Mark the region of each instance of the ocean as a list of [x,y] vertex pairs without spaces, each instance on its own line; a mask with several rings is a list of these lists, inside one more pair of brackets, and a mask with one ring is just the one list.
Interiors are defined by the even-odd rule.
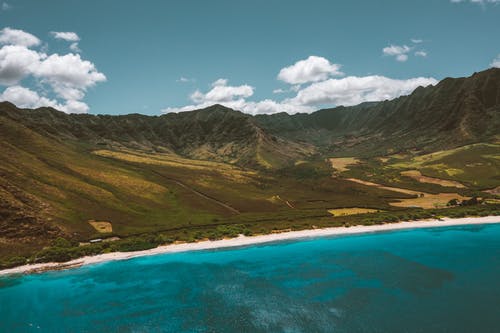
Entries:
[[0,278],[0,332],[385,332],[500,332],[500,224],[492,224],[398,231],[291,241],[239,248],[166,254],[98,264],[65,271]]

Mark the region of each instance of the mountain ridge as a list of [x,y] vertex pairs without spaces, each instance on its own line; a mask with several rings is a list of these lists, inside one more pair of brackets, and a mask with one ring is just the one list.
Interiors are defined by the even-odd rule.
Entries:
[[319,110],[310,114],[301,113],[291,115],[284,113],[268,115],[250,115],[217,104],[203,109],[153,116],[134,114],[112,116],[108,115],[66,114],[51,108],[25,109],[21,110],[6,102],[0,104],[0,114],[9,116],[38,132],[67,140],[81,141],[96,145],[173,152],[185,157],[221,161],[252,167],[274,165],[265,161],[259,162],[259,150],[265,150],[264,155],[282,155],[276,163],[277,167],[285,166],[295,159],[310,157],[318,152],[345,154],[354,153],[363,155],[378,154],[390,154],[399,150],[412,149],[427,151],[455,147],[466,144],[493,139],[500,124],[500,69],[490,69],[465,78],[445,78],[435,86],[419,87],[412,94],[387,101],[365,103],[349,107],[340,106],[335,108]]
[[[387,101],[317,111],[311,114],[250,115],[218,105],[199,110],[155,116],[136,114],[115,116],[107,115],[68,114],[49,108],[21,109],[8,102],[0,103],[0,250],[0,266],[21,263],[36,253],[33,261],[59,260],[110,250],[105,247],[81,247],[77,244],[95,238],[116,236],[124,239],[116,249],[144,248],[144,238],[128,241],[129,237],[147,234],[147,244],[162,244],[169,240],[191,241],[223,232],[237,235],[250,228],[251,232],[264,233],[279,229],[337,225],[354,221],[361,224],[363,217],[331,218],[331,208],[359,207],[381,210],[378,222],[398,218],[383,213],[404,214],[410,209],[392,205],[396,201],[410,199],[408,194],[426,192],[430,199],[444,191],[443,199],[477,196],[493,197],[498,185],[498,147],[500,103],[500,69],[482,72],[470,78],[444,80],[435,87],[419,88],[410,95]],[[71,250],[59,246],[46,250],[59,236],[72,241]],[[423,184],[402,174],[418,175],[415,170],[432,180],[434,184]],[[435,183],[456,180],[468,188],[444,187]],[[329,158],[348,157],[335,160],[345,166],[356,164],[346,173]],[[102,233],[95,227],[96,223],[109,225],[113,232]],[[393,187],[404,187],[403,192],[391,191]],[[369,182],[388,185],[375,188]],[[26,257],[16,262],[18,254]],[[456,147],[460,149],[435,152]]]

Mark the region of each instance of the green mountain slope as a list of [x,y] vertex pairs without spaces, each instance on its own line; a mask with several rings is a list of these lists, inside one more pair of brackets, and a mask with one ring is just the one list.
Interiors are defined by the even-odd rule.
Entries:
[[500,69],[493,68],[465,78],[446,78],[435,86],[417,88],[411,95],[398,98],[394,100],[375,103],[366,103],[356,106],[321,110],[310,114],[289,115],[284,113],[273,115],[264,115],[255,117],[261,127],[270,133],[297,140],[298,139],[313,143],[324,151],[362,155],[377,155],[397,152],[409,149],[415,149],[419,151],[429,151],[445,149],[482,141],[492,141],[499,134],[500,122]]
[[[0,103],[0,262],[16,255],[29,256],[36,254],[37,261],[55,259],[42,250],[60,236],[75,243],[114,236],[127,239],[120,246],[91,248],[98,252],[124,249],[146,243],[126,243],[132,237],[154,237],[154,245],[170,240],[189,240],[248,232],[263,233],[276,229],[301,228],[392,220],[431,213],[393,204],[425,192],[430,199],[439,201],[442,192],[445,198],[470,197],[486,189],[493,191],[479,193],[494,201],[500,182],[498,175],[499,159],[500,69],[491,69],[466,78],[444,80],[435,87],[419,88],[412,94],[394,100],[318,111],[312,114],[252,116],[217,105],[202,110],[157,116],[135,114],[119,116],[66,114],[50,108],[20,109],[7,102]],[[346,156],[362,158],[345,172],[334,172],[328,158]],[[331,209],[351,207],[356,211],[384,211],[367,217],[332,217]],[[406,175],[415,173],[416,169],[432,183],[423,183]],[[441,186],[443,179],[464,183],[463,188]],[[76,247],[70,256],[80,256],[87,247]],[[479,142],[469,148],[452,149]]]

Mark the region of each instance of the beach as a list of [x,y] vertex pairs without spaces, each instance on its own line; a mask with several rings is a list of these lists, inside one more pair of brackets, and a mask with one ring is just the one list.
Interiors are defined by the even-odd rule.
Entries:
[[68,269],[110,261],[123,260],[144,256],[191,251],[195,251],[237,247],[291,240],[314,238],[320,237],[350,235],[408,229],[444,227],[467,225],[500,223],[500,216],[487,216],[485,217],[445,218],[438,220],[435,219],[431,220],[411,221],[373,225],[366,226],[361,225],[346,227],[337,227],[284,232],[253,236],[245,236],[241,235],[235,238],[210,241],[202,241],[191,243],[170,244],[147,250],[132,252],[116,252],[84,257],[62,263],[48,263],[30,264],[3,270],[0,270],[0,275],[23,274],[37,273],[54,270]]

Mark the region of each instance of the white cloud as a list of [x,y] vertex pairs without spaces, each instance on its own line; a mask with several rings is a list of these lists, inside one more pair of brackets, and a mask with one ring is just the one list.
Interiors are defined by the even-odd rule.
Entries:
[[[383,48],[382,50],[384,55],[390,56],[394,56],[397,61],[402,62],[406,62],[409,58],[410,52],[418,47],[414,45],[412,47],[405,45],[400,46],[396,45],[391,44],[391,45]],[[414,53],[415,56],[420,57],[427,57],[427,52],[421,49],[419,50],[417,49]],[[411,39],[413,44],[419,44],[424,41],[421,39]]]
[[325,58],[317,56],[309,56],[307,59],[298,61],[294,64],[288,67],[281,69],[277,78],[280,80],[290,84],[301,84],[311,82],[315,82],[324,80],[332,76],[342,76],[343,74],[340,70],[341,65],[329,63],[331,62]]
[[486,3],[496,4],[500,3],[500,0],[451,0],[452,3],[460,3],[467,2],[481,4],[488,4]]
[[[437,83],[437,79],[420,77],[404,80],[391,79],[383,76],[372,76],[360,77],[351,76],[339,79],[328,79],[310,84],[304,88],[297,86],[291,86],[298,90],[295,96],[278,101],[267,99],[259,101],[249,101],[248,98],[252,96],[254,88],[248,85],[234,86],[227,86],[227,79],[220,79],[212,83],[210,90],[206,93],[196,90],[190,97],[194,104],[178,107],[171,107],[161,111],[165,113],[172,112],[179,112],[205,108],[214,104],[221,104],[234,109],[253,114],[285,112],[289,113],[310,112],[322,107],[345,106],[355,105],[367,101],[380,101],[394,98],[411,93],[415,88]],[[274,93],[289,92],[293,90],[275,89]]]
[[36,92],[27,88],[17,85],[6,88],[3,93],[0,93],[0,101],[8,101],[21,108],[53,107],[58,110],[69,113],[86,113],[89,109],[88,105],[83,102],[74,100],[69,100],[62,104],[55,100],[41,96]]
[[63,41],[71,42],[70,46],[69,47],[73,52],[80,53],[81,51],[78,42],[80,41],[80,37],[74,32],[60,32],[52,31],[50,34],[56,39],[65,40]]
[[21,30],[13,29],[6,27],[0,31],[0,44],[13,45],[18,45],[28,47],[36,46],[40,44],[40,40],[35,36],[29,33],[25,32]]
[[221,78],[215,81],[210,85],[213,87],[219,86],[223,86],[227,85],[228,81],[229,80]]
[[408,55],[406,54],[401,54],[396,56],[396,60],[400,62],[406,62],[408,59]]
[[38,95],[38,93],[27,88],[17,85],[6,88],[4,92],[0,94],[0,101],[8,101],[13,103],[19,107],[24,108],[34,108],[42,106],[48,106],[55,107],[57,104],[57,102]]
[[71,43],[69,47],[73,52],[79,53],[81,52],[81,48],[80,50],[78,42],[75,42]]
[[398,62],[404,62],[408,60],[408,55],[407,55],[411,50],[411,48],[406,45],[398,46],[399,45],[394,45],[390,44],[392,45],[383,48],[383,54],[390,56],[394,56]]
[[53,86],[74,88],[84,90],[95,85],[95,84],[107,80],[104,74],[97,71],[94,64],[86,60],[82,60],[79,54],[72,54],[70,53],[65,55],[53,54],[44,59],[34,71],[34,75]]
[[491,67],[500,68],[500,53],[491,63],[490,65]]
[[80,37],[74,32],[58,32],[52,31],[51,34],[55,39],[61,39],[70,42],[76,42],[80,41]]
[[0,48],[0,84],[5,85],[11,85],[16,84],[25,77],[33,72],[40,64],[40,60],[45,58],[47,55],[29,49],[24,46],[16,45],[7,45]]
[[384,54],[394,56],[408,53],[411,50],[410,47],[409,47],[405,45],[401,46],[395,45],[391,45],[382,49]]
[[212,89],[207,92],[208,93],[203,93],[198,90],[195,91],[190,97],[193,102],[201,104],[205,103],[209,103],[214,104],[226,102],[234,102],[243,99],[247,98],[253,95],[254,88],[248,85],[232,86],[227,85],[228,79],[218,79],[212,83]]
[[358,104],[369,101],[379,101],[392,99],[410,93],[419,86],[425,86],[439,82],[433,78],[425,78],[421,77],[404,80],[398,80],[389,78],[382,76],[371,76],[361,77],[351,76],[340,79],[331,79],[321,82],[315,83],[298,92],[297,96],[289,101],[297,105],[308,105],[312,106],[319,105],[340,105],[349,106]]
[[65,104],[56,109],[63,111],[67,113],[87,113],[89,109],[88,105],[85,103],[78,100],[67,100]]
[[49,84],[57,95],[64,99],[73,101],[83,99],[88,88],[94,86],[96,83],[106,81],[105,75],[97,71],[94,64],[86,60],[82,60],[79,54],[70,54],[63,55],[52,54],[41,62],[39,66],[33,71],[33,75],[41,80],[42,83]]
[[[89,108],[82,100],[85,96],[86,91],[91,87],[100,82],[106,81],[105,75],[97,70],[94,64],[90,61],[81,59],[80,55],[71,53],[63,55],[55,54],[50,55],[28,48],[32,46],[39,45],[40,41],[32,35],[20,30],[5,28],[0,33],[0,42],[6,44],[0,48],[0,85],[13,86],[7,88],[2,94],[2,98],[6,99],[11,98],[14,103],[24,107],[51,106],[65,112],[87,112]],[[26,77],[35,78],[35,85],[43,90],[42,97],[36,92],[17,84]],[[63,33],[58,38],[69,40],[75,40],[79,37],[73,33]],[[63,103],[44,97],[49,93],[63,100]],[[47,86],[51,88],[51,91],[46,91]]]
[[196,104],[188,105],[181,107],[171,107],[163,109],[162,112],[164,113],[189,111],[198,109],[202,109],[217,104],[221,104],[227,107],[247,113],[252,114],[269,114],[281,112],[286,112],[291,114],[299,112],[307,112],[309,113],[315,110],[312,106],[294,105],[285,100],[281,102],[268,99],[256,102],[252,101],[248,101],[241,99],[232,100],[228,102],[217,103],[207,102]]

